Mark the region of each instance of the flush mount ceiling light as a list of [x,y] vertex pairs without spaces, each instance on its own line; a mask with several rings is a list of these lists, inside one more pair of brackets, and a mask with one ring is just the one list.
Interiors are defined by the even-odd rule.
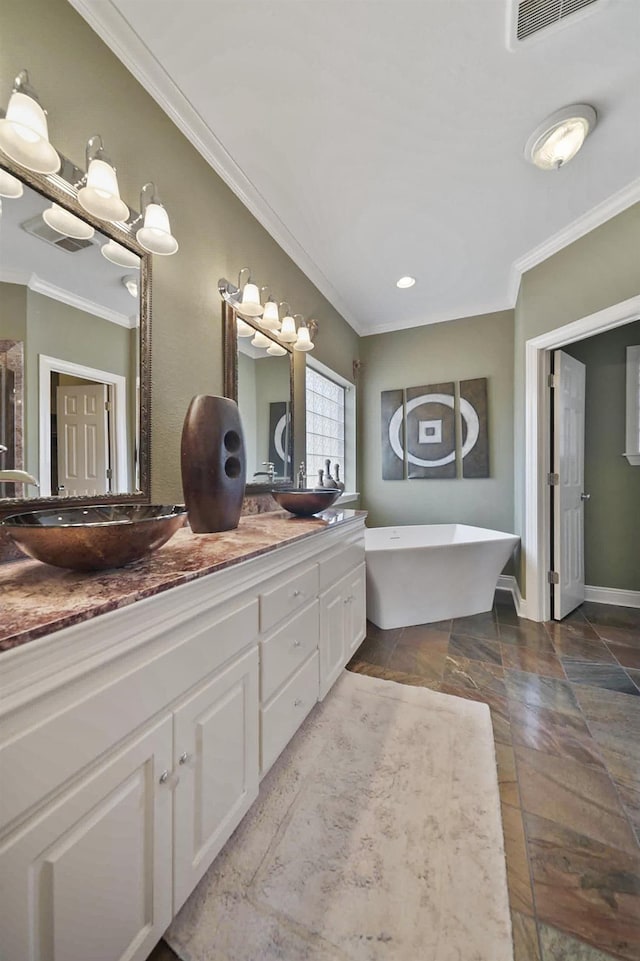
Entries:
[[22,166],[34,172],[45,174],[52,174],[59,170],[61,164],[60,157],[49,141],[46,114],[39,102],[36,92],[30,84],[27,70],[22,70],[15,78],[5,117],[0,120],[0,147],[9,157]]
[[10,199],[16,199],[22,196],[23,192],[23,187],[22,182],[6,171],[0,169],[0,197],[4,197]]
[[168,256],[177,252],[179,246],[177,241],[171,233],[168,215],[160,199],[154,184],[151,182],[144,185],[141,191],[141,213],[144,218],[143,226],[139,228],[136,234],[137,239],[141,246],[150,253]]
[[593,130],[597,121],[597,114],[592,106],[585,104],[575,104],[563,108],[550,116],[536,128],[525,144],[525,156],[527,160],[543,170],[559,169],[571,160],[581,148],[586,138]]
[[406,289],[411,287],[415,285],[416,281],[414,277],[408,276],[403,276],[396,282],[396,286],[401,289]]
[[140,269],[140,258],[134,253],[114,240],[110,240],[101,247],[101,253],[108,261],[118,266],[133,269]]
[[76,239],[85,240],[89,240],[93,237],[95,232],[94,228],[57,204],[53,203],[50,208],[43,211],[42,216],[46,224],[59,234]]
[[86,162],[87,168],[86,183],[78,192],[78,201],[86,211],[99,219],[114,222],[125,222],[129,215],[129,207],[121,200],[117,180],[116,171],[109,159],[105,154],[102,138],[98,135],[94,135],[88,140],[86,148]]

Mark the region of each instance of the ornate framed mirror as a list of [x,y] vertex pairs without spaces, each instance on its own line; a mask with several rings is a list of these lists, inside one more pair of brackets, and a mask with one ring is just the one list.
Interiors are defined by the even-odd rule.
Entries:
[[[252,320],[243,318],[243,325],[264,336],[268,342],[285,351],[274,356],[268,353],[266,347],[254,344],[254,336],[238,337],[238,326],[233,309],[223,300],[222,310],[224,353],[224,395],[238,402],[244,432],[247,467],[247,493],[261,493],[271,486],[293,483],[294,427],[294,374],[293,351]],[[269,468],[273,464],[273,480]]]
[[0,220],[0,516],[72,499],[75,503],[149,502],[150,495],[150,360],[151,332],[151,257],[138,245],[131,223],[113,224],[92,218],[77,202],[77,184],[83,173],[66,159],[57,175],[34,174],[0,154],[0,189],[7,174],[18,182],[18,187],[8,178],[10,197],[4,187]]

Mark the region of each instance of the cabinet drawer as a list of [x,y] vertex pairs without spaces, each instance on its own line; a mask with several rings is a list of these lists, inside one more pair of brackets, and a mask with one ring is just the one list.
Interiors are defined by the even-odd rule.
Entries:
[[261,644],[261,699],[263,703],[268,700],[288,677],[304,663],[317,647],[319,638],[319,604],[317,599],[312,605],[296,615]]
[[299,610],[315,597],[318,592],[318,569],[316,564],[301,572],[290,574],[286,580],[279,579],[274,586],[260,594],[260,627],[261,633],[267,631],[288,615]]
[[320,590],[324,589],[364,562],[365,557],[364,550],[364,541],[347,545],[332,555],[328,556],[319,562]]
[[299,669],[285,686],[261,712],[261,774],[266,773],[317,701],[319,689],[319,656],[317,652]]

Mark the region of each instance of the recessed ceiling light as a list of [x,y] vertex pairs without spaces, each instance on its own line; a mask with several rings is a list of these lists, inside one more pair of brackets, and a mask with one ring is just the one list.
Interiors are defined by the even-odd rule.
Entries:
[[396,283],[396,287],[403,289],[412,287],[416,282],[415,278],[408,276],[402,276]]
[[557,111],[540,124],[529,138],[525,147],[525,158],[543,170],[558,169],[572,159],[581,148],[586,138],[596,125],[597,117],[594,107],[584,104],[574,104]]

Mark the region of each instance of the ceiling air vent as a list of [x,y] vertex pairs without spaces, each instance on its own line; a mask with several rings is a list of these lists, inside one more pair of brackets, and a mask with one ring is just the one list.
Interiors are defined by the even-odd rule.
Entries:
[[517,4],[517,16],[514,24],[516,41],[523,41],[554,25],[559,25],[567,18],[597,4],[602,4],[603,0],[521,0]]
[[55,231],[47,225],[40,214],[22,223],[21,228],[29,234],[48,243],[57,248],[73,253],[95,244],[96,240],[84,240],[72,238],[61,234]]

